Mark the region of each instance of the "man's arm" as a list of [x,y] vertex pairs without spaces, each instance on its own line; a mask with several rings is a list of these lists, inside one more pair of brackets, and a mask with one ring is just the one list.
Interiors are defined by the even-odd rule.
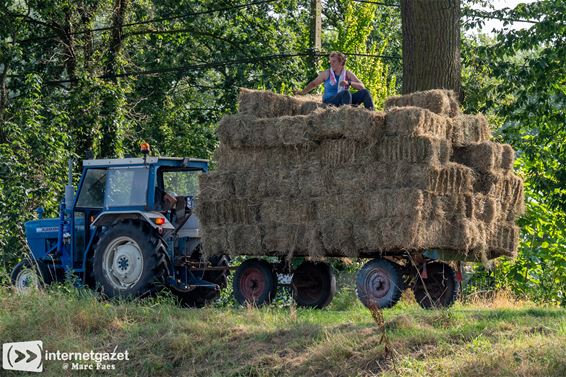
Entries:
[[348,85],[349,85],[353,88],[358,90],[365,89],[365,87],[363,83],[357,78],[353,72],[349,71],[347,71],[347,77]]
[[299,90],[294,91],[295,96],[296,95],[304,95],[308,93],[323,83],[326,79],[325,71],[321,71],[316,78],[309,83],[307,85],[304,89],[299,91]]

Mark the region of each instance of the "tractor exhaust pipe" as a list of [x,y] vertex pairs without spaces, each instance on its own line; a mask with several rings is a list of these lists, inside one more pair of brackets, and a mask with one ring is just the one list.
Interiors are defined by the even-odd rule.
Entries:
[[65,187],[65,202],[66,212],[69,213],[74,201],[74,194],[73,179],[72,174],[73,164],[73,160],[69,158],[68,163],[68,183]]

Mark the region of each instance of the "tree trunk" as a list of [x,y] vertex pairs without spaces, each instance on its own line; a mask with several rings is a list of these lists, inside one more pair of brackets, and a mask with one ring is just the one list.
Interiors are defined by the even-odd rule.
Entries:
[[84,71],[88,72],[91,74],[93,74],[92,70],[95,62],[92,61],[94,50],[94,33],[91,29],[95,26],[93,20],[97,9],[99,5],[98,1],[91,3],[83,3],[77,8],[78,14],[79,12],[82,27],[86,30],[82,38],[84,59]]
[[124,109],[122,108],[123,92],[120,84],[115,76],[118,65],[118,58],[123,45],[123,26],[127,9],[129,5],[129,0],[114,0],[114,5],[112,25],[112,29],[108,54],[105,66],[105,76],[115,83],[111,89],[105,89],[105,93],[101,98],[102,102],[101,106],[100,117],[102,121],[102,139],[100,145],[100,157],[105,157],[109,158],[116,157],[121,154],[122,148],[123,121],[122,116]]
[[[115,0],[114,5],[111,35],[109,49],[105,69],[105,75],[112,76],[115,72],[118,56],[122,47],[123,33],[123,26],[127,9],[129,2],[128,0]],[[116,78],[110,77],[114,80]]]
[[460,0],[401,0],[401,10],[403,41],[403,93],[442,88],[454,90],[457,94],[461,96],[460,30]]
[[63,46],[65,50],[65,65],[69,79],[71,80],[71,86],[76,85],[76,81],[77,77],[76,73],[77,63],[77,57],[75,53],[75,41],[73,33],[72,16],[71,11],[67,11],[65,14],[64,26],[62,28],[62,32],[61,37]]

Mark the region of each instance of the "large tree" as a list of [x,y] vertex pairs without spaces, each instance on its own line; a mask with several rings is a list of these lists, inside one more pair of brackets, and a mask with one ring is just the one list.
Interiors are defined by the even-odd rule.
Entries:
[[461,85],[460,76],[461,72],[460,53],[460,0],[401,0],[401,10],[403,41],[403,93],[439,88],[452,89],[460,94]]

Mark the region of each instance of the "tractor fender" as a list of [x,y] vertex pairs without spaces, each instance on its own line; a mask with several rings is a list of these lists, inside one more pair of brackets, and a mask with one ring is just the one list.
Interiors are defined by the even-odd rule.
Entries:
[[[115,211],[111,212],[102,213],[95,219],[91,225],[95,227],[111,225],[116,222],[128,219],[140,220],[145,222],[157,230],[175,230],[174,226],[160,212],[146,211]],[[166,221],[161,225],[157,225],[154,220],[158,218],[162,218]]]

